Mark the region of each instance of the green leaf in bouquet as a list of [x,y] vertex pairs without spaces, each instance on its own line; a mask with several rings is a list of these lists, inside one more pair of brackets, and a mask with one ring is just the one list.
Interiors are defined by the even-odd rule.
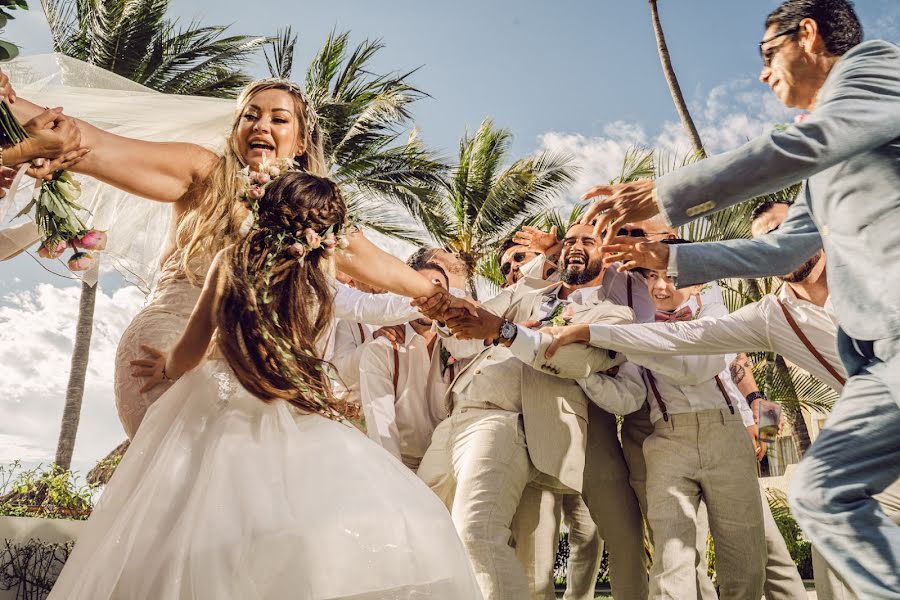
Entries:
[[5,28],[9,20],[15,18],[1,9],[0,10],[0,29]]
[[15,218],[27,215],[30,211],[34,208],[37,201],[36,199],[32,199],[18,214],[17,213]]

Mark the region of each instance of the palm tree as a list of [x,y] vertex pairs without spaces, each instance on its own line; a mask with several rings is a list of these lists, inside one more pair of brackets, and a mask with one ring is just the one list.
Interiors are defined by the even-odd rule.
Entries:
[[674,103],[680,119],[691,141],[694,150],[702,156],[706,156],[700,136],[688,109],[674,70],[663,31],[658,11],[657,0],[649,0],[652,21],[662,68]]
[[100,67],[153,89],[166,93],[222,97],[233,97],[252,79],[242,70],[253,57],[253,51],[269,41],[267,37],[237,35],[224,37],[227,26],[202,26],[193,22],[186,28],[179,27],[177,21],[166,17],[171,0],[42,0],[51,32],[55,51]]
[[[371,64],[384,45],[380,40],[364,40],[351,49],[348,32],[339,33],[332,31],[307,69],[305,75],[306,90],[323,133],[323,146],[331,176],[340,184],[351,215],[360,225],[392,237],[416,243],[425,241],[414,230],[407,214],[424,225],[435,221],[434,209],[447,167],[428,150],[411,127],[411,105],[426,95],[407,82],[414,71],[378,75]],[[267,63],[272,76],[290,78],[293,67],[293,54],[297,38],[287,27],[271,43],[272,55],[266,54]]]
[[498,244],[512,235],[522,224],[549,208],[549,203],[566,190],[573,180],[575,169],[569,157],[546,152],[533,157],[519,159],[504,169],[504,164],[508,158],[512,136],[509,130],[495,127],[491,119],[485,119],[473,136],[466,132],[460,140],[458,162],[443,185],[444,189],[434,205],[417,218],[437,244],[459,255],[466,265],[470,291],[475,294],[473,277]]
[[[244,36],[221,37],[227,27],[217,26],[178,28],[176,21],[165,18],[170,0],[42,0],[56,51],[100,67],[162,92],[207,96],[232,97],[251,79],[240,68],[249,60],[251,51],[267,42],[268,38]],[[79,421],[88,362],[97,287],[83,284],[75,342],[55,463],[62,470],[70,469]]]

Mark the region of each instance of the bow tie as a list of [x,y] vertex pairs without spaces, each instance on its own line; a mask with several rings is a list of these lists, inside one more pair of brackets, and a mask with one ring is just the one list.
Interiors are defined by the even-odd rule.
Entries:
[[692,320],[693,316],[692,310],[689,306],[685,306],[675,312],[657,311],[655,318],[656,322],[669,322],[688,321]]

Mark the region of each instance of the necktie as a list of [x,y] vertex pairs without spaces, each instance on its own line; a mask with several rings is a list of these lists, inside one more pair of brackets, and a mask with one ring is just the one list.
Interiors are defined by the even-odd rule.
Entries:
[[685,306],[675,311],[657,311],[655,319],[658,322],[671,322],[688,321],[692,320],[693,316],[692,310],[689,306]]

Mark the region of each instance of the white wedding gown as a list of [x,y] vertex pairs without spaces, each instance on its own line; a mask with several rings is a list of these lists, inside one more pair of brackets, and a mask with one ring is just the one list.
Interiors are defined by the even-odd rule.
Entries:
[[83,530],[50,598],[54,600],[288,600],[471,600],[482,596],[445,506],[412,472],[357,430],[314,414],[301,414],[284,401],[263,402],[244,390],[224,360],[210,360],[184,376],[150,407],[135,438]]

